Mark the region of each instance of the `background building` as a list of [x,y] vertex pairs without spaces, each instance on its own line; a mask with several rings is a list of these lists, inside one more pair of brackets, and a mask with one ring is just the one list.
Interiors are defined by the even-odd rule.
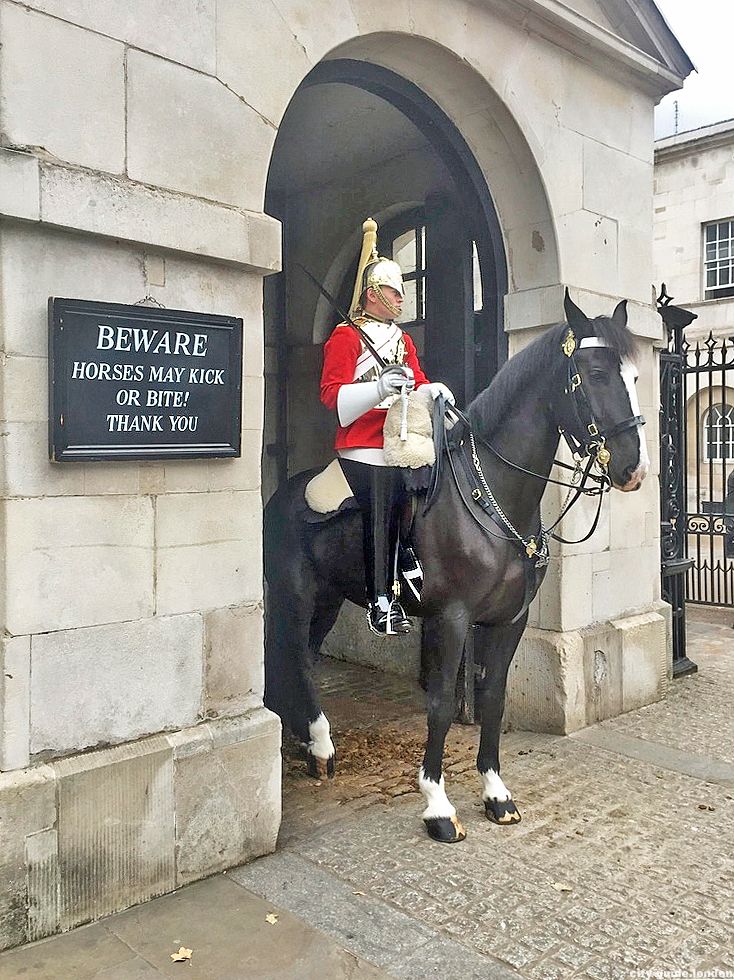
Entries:
[[734,543],[732,522],[721,516],[734,509],[734,287],[734,121],[729,120],[659,140],[655,149],[655,249],[656,283],[665,282],[676,303],[695,313],[697,318],[685,331],[687,368],[686,375],[687,526],[689,554],[695,561],[688,578],[688,599],[723,605],[734,602]]
[[[64,930],[274,848],[280,815],[279,721],[262,707],[261,499],[288,473],[326,457],[331,438],[316,397],[320,349],[332,318],[296,270],[299,259],[338,293],[350,279],[362,219],[372,213],[383,227],[382,244],[415,269],[415,333],[429,371],[467,398],[489,382],[496,365],[561,317],[564,286],[588,314],[610,313],[620,297],[628,298],[631,327],[641,337],[640,398],[655,461],[659,322],[652,300],[653,105],[680,85],[692,66],[650,0],[394,0],[276,0],[255,5],[234,0],[134,0],[125,4],[80,4],[74,0],[0,0],[0,213],[0,307],[2,314],[3,555],[0,710],[0,945],[7,946]],[[168,308],[243,317],[242,457],[231,460],[52,464],[48,457],[47,301],[50,296],[133,304],[150,298]],[[657,485],[653,475],[635,496],[614,495],[594,542],[558,548],[514,668],[509,716],[512,723],[569,731],[660,697],[667,676],[664,609],[659,599]],[[587,530],[592,515],[581,508],[565,531]]]

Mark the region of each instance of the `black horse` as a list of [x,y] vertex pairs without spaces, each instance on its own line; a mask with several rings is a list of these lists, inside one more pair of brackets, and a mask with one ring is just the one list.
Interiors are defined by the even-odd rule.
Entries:
[[[482,727],[477,762],[487,817],[500,824],[516,824],[521,818],[500,776],[499,742],[508,668],[527,622],[527,605],[541,583],[547,560],[547,533],[540,523],[539,504],[553,465],[560,432],[598,474],[597,479],[624,491],[638,490],[649,466],[635,389],[634,338],[627,328],[626,302],[619,303],[611,317],[587,318],[566,294],[565,309],[568,322],[549,329],[524,350],[510,359],[466,411],[472,429],[457,424],[449,437],[441,482],[430,509],[419,507],[411,536],[426,573],[419,606],[406,600],[409,613],[423,617],[422,656],[427,669],[428,739],[418,782],[427,802],[423,817],[429,835],[437,840],[453,843],[466,835],[444,790],[442,763],[445,739],[454,714],[456,681],[468,628],[481,623],[488,639],[484,679],[477,695]],[[321,710],[314,669],[322,642],[332,628],[345,598],[364,607],[365,591],[360,513],[348,512],[315,526],[303,521],[306,474],[299,475],[274,494],[265,511],[265,567],[268,584],[266,635],[266,703],[307,747],[311,774],[333,776],[335,756],[328,720]]]

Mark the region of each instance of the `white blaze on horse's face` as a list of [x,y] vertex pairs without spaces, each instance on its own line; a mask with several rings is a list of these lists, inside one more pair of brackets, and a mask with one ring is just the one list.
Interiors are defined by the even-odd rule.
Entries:
[[[637,433],[639,444],[639,450],[638,465],[626,484],[619,489],[625,492],[637,490],[648,473],[650,462],[642,426],[637,425]],[[638,372],[633,362],[628,359],[622,359],[620,367],[620,373],[626,388],[630,402],[632,417],[641,415],[636,386]]]
[[[636,432],[638,443],[638,454],[637,465],[625,483],[621,485],[615,483],[615,487],[625,492],[637,491],[648,473],[650,461],[645,438],[641,425],[636,425]],[[638,373],[636,366],[629,358],[622,358],[619,363],[619,370],[621,378],[627,393],[630,405],[630,417],[641,416],[639,401],[636,388]],[[589,348],[605,348],[609,346],[603,339],[593,337],[582,338],[579,345],[580,349]]]

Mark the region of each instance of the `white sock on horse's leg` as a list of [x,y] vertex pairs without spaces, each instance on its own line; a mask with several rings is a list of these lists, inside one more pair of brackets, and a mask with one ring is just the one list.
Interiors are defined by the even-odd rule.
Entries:
[[322,711],[314,722],[309,723],[309,732],[310,740],[308,746],[308,752],[317,758],[326,760],[334,756],[335,752],[335,748],[330,735],[330,725],[327,718]]
[[502,825],[513,825],[520,822],[521,816],[512,798],[511,794],[497,772],[491,768],[484,772],[479,772],[482,783],[482,797],[485,807],[485,815],[493,822]]
[[428,835],[435,840],[446,843],[450,843],[463,840],[467,834],[456,815],[456,811],[446,795],[443,775],[437,782],[426,775],[422,766],[418,775],[419,786],[427,804],[422,816]]
[[438,818],[450,818],[456,815],[455,808],[448,799],[444,786],[444,777],[441,775],[439,783],[426,776],[423,767],[421,767],[418,776],[419,787],[426,801],[427,805],[422,815],[423,820]]
[[496,771],[489,769],[485,772],[480,772],[480,776],[482,783],[482,800],[488,799],[505,802],[513,797]]

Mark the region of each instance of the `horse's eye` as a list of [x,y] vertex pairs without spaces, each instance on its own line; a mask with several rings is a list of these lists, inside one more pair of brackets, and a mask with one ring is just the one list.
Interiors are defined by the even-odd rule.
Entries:
[[601,370],[597,369],[591,371],[589,377],[591,382],[600,383],[605,383],[608,379],[608,372]]

